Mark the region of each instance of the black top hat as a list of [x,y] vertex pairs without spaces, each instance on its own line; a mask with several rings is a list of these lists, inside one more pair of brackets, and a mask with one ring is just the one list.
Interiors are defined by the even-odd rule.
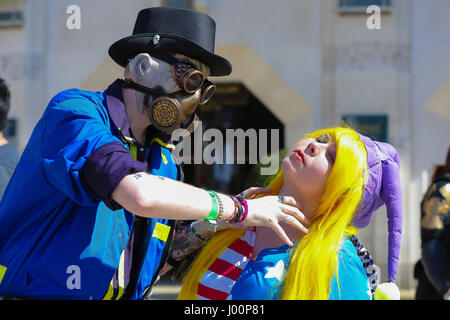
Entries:
[[123,67],[127,65],[127,59],[132,58],[137,54],[145,52],[149,53],[157,51],[168,51],[183,54],[200,61],[207,65],[210,69],[212,76],[224,76],[230,74],[232,69],[230,62],[222,57],[214,54],[215,32],[215,21],[206,14],[192,10],[184,9],[161,7],[154,7],[141,10],[138,14],[132,35],[124,38],[111,45],[108,52],[114,61]]

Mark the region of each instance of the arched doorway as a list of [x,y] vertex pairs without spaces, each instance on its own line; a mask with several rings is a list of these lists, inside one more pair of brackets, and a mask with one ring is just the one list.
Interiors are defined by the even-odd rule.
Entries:
[[[241,83],[226,83],[217,85],[216,93],[208,103],[198,108],[197,112],[201,122],[203,132],[212,128],[219,130],[224,138],[223,145],[223,163],[203,164],[182,164],[185,176],[184,182],[200,187],[227,193],[236,194],[255,183],[255,171],[257,167],[255,159],[260,162],[260,155],[266,151],[260,150],[261,143],[266,144],[267,154],[277,153],[284,148],[284,125],[266,106]],[[228,133],[238,132],[237,130],[246,133],[244,154],[235,141],[230,141]],[[208,142],[203,141],[203,149],[207,146]],[[250,153],[256,151],[257,157]],[[195,148],[191,146],[191,153]]]

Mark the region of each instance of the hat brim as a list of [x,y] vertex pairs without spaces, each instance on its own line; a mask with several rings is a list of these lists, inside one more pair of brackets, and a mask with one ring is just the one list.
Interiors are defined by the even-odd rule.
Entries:
[[125,67],[129,59],[140,53],[146,53],[166,51],[174,52],[184,54],[205,64],[210,68],[211,76],[225,76],[230,74],[232,70],[231,63],[224,58],[211,52],[184,38],[171,35],[158,34],[160,38],[156,44],[153,43],[153,37],[157,34],[151,33],[145,33],[126,37],[117,41],[110,46],[108,52],[112,59],[121,66]]

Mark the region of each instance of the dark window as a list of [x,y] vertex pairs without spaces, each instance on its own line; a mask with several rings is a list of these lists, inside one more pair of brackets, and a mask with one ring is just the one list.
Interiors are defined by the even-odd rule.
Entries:
[[382,7],[387,7],[391,6],[391,0],[339,0],[339,7],[341,8],[354,7],[367,7],[371,5],[376,5]]
[[166,0],[164,1],[165,6],[175,8],[183,8],[192,9],[193,5],[192,2],[194,1],[190,0]]
[[[210,128],[218,129],[223,135],[223,163],[205,164],[184,164],[185,182],[203,188],[211,189],[232,194],[236,194],[251,186],[263,186],[270,176],[261,175],[261,168],[260,163],[252,164],[252,155],[249,154],[251,139],[245,141],[244,155],[238,152],[237,147],[238,141],[234,142],[234,150],[227,148],[229,142],[226,138],[226,129],[232,129],[236,130],[241,129],[247,133],[256,129],[257,141],[253,141],[257,146],[258,161],[259,163],[259,145],[262,137],[259,133],[259,129],[267,129],[267,141],[262,140],[267,146],[268,154],[278,153],[282,156],[282,150],[271,150],[272,144],[270,131],[274,129],[279,129],[279,148],[284,149],[284,126],[278,118],[241,83],[229,83],[225,84],[217,84],[217,91],[208,103],[198,107],[197,112],[202,124],[203,133]],[[224,162],[228,157],[227,152],[234,158],[233,164]],[[199,142],[193,139],[191,147],[192,155],[194,150],[194,144]],[[203,143],[203,149],[212,142]],[[238,164],[239,159],[244,163]]]
[[361,133],[375,140],[384,142],[388,142],[388,116],[383,114],[377,115],[368,115],[350,114],[346,114],[342,116],[342,120],[348,125],[352,128]]
[[23,11],[19,10],[12,10],[10,11],[0,11],[0,26],[21,25],[23,25],[24,21],[24,15]]

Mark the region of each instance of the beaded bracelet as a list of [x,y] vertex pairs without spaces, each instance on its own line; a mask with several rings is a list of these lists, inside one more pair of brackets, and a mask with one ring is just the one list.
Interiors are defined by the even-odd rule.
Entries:
[[235,208],[233,212],[229,218],[224,221],[229,223],[235,219],[237,212],[238,214],[239,206],[241,205],[239,201],[235,196],[229,195],[228,196],[233,200]]
[[239,222],[243,221],[241,218],[245,212],[242,204],[238,199],[236,196],[233,196],[229,195],[229,197],[231,197],[235,203],[235,210],[232,215],[227,221],[228,222],[231,224],[239,223]]
[[216,194],[217,202],[218,200],[219,209],[218,213],[217,220],[222,220],[223,216],[223,210],[224,212],[222,201],[220,197],[217,193],[213,192]]
[[244,209],[241,202],[240,202],[238,207],[238,211],[234,219],[229,223],[239,223],[241,220],[242,215],[244,214]]
[[247,202],[244,198],[244,196],[242,192],[241,194],[240,194],[236,196],[229,195],[230,198],[234,200],[235,205],[235,209],[232,215],[226,221],[230,223],[231,224],[239,223],[243,222],[246,218],[248,214],[248,206]]

